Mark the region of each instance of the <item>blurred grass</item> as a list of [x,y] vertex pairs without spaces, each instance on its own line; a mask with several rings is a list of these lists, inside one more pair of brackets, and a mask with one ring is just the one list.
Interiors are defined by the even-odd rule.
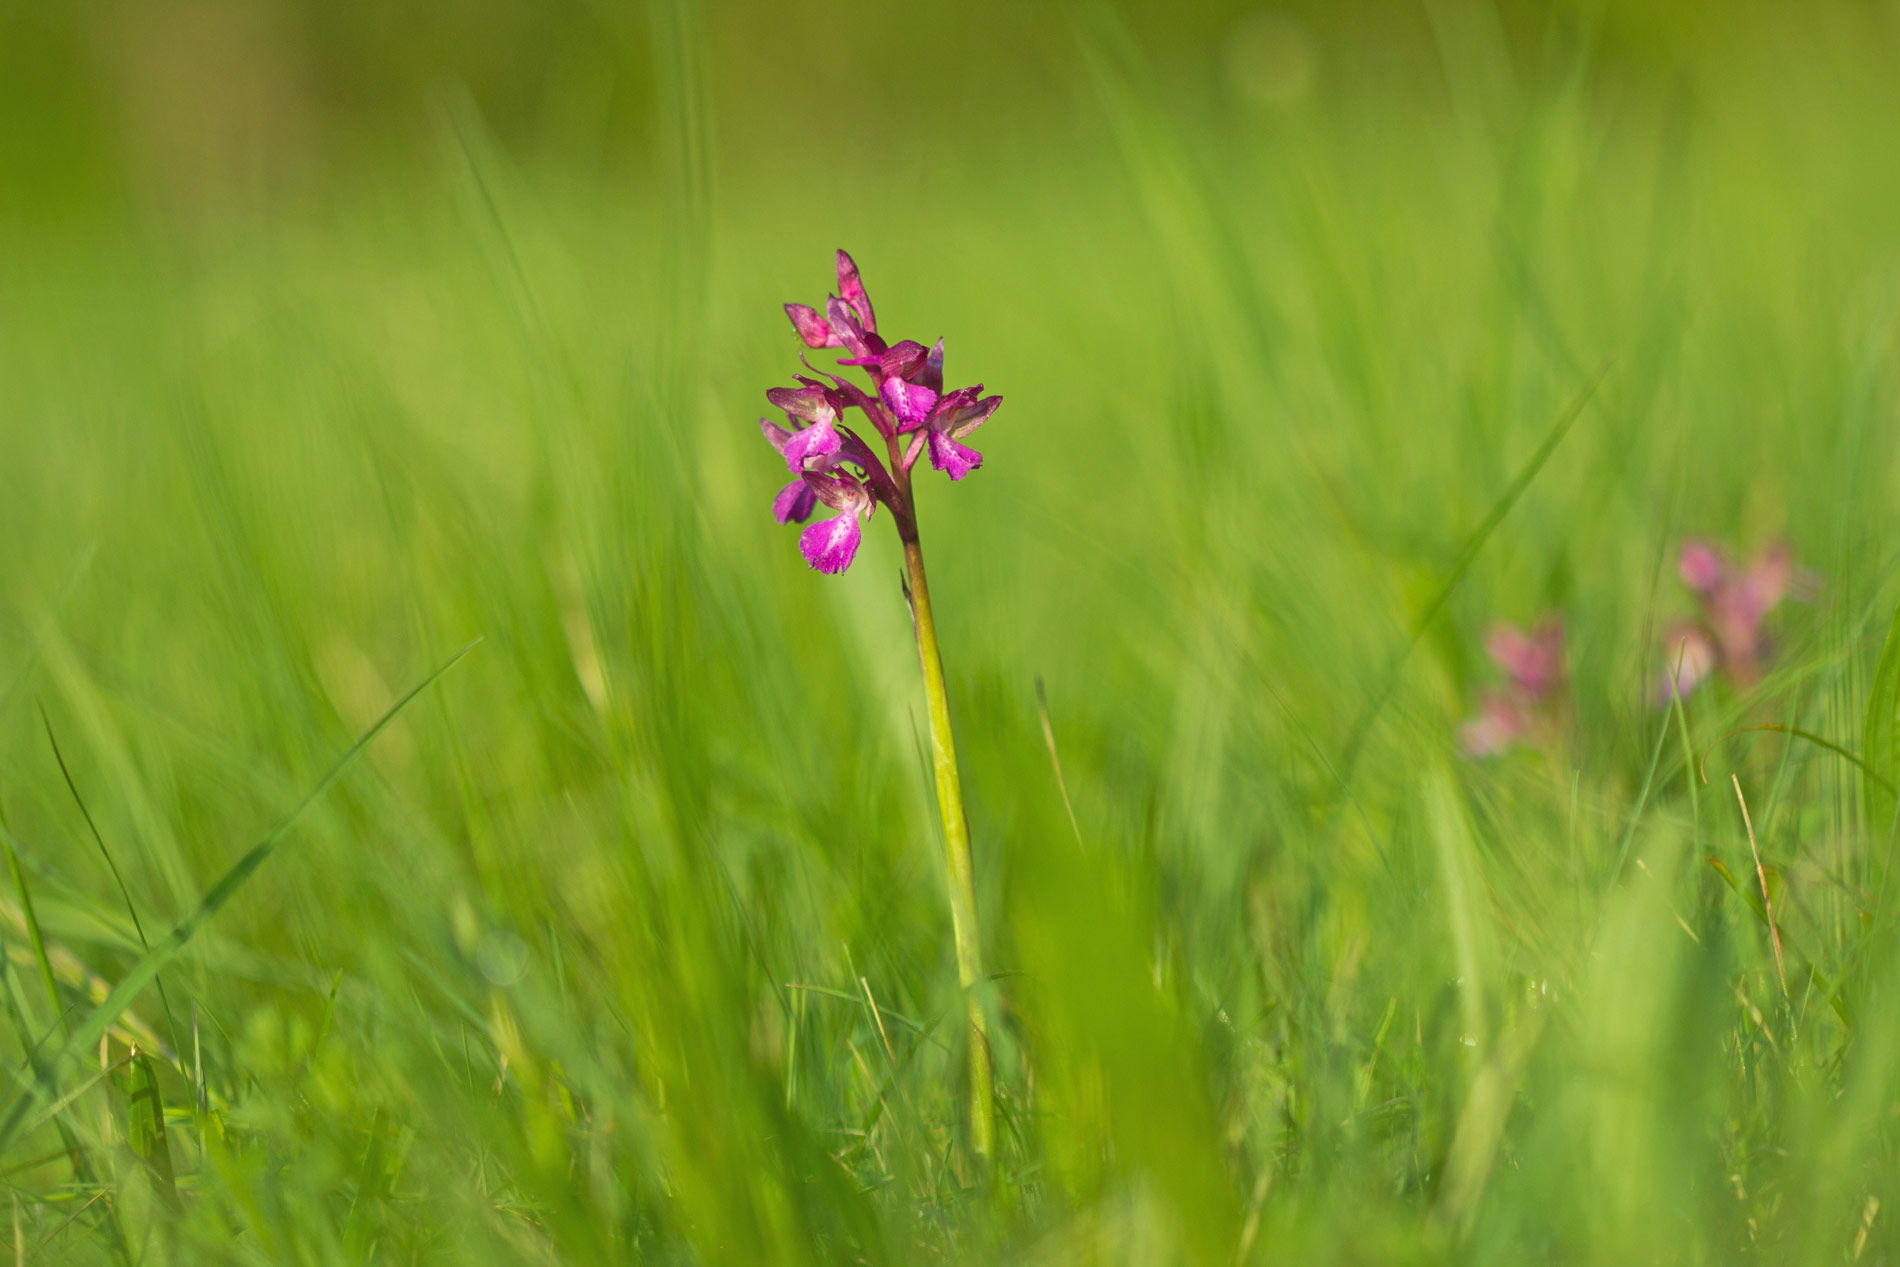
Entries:
[[[32,1262],[1151,1262],[1894,1261],[1900,1033],[1890,842],[1850,762],[1784,735],[1753,731],[1716,746],[1699,796],[1688,761],[1737,726],[1780,721],[1859,752],[1872,668],[1895,608],[1895,337],[1900,19],[1890,5],[1534,8],[1439,0],[1416,7],[932,12],[896,19],[667,0],[644,10],[500,23],[412,55],[427,25],[364,32],[306,9],[191,9],[259,74],[232,102],[153,107],[196,62],[138,78],[97,30],[10,12],[13,101],[42,105],[50,131],[7,125],[0,223],[0,800],[61,1003],[50,1005],[19,890],[0,895],[12,1112],[40,1064],[140,958],[139,938],[46,742],[38,702],[156,943],[400,695],[475,636],[483,644],[416,701],[165,972],[178,1038],[149,990],[115,1023],[100,1059],[151,1052],[182,1212],[157,1199],[118,1077],[68,1068],[4,1155],[16,1242]],[[858,255],[887,328],[948,341],[950,376],[1004,393],[977,478],[927,484],[922,507],[977,849],[1003,1142],[995,1175],[978,1175],[960,1144],[958,1001],[895,545],[879,527],[845,578],[811,575],[765,508],[779,481],[751,421],[796,365],[778,303],[821,296],[833,246]],[[1697,693],[1649,782],[1664,627],[1690,610],[1672,556],[1681,536],[1792,541],[1826,585],[1778,616],[1776,669],[1754,690]],[[1569,623],[1572,708],[1560,742],[1481,765],[1457,756],[1453,732],[1490,680],[1483,629],[1552,610]],[[1605,380],[1434,615],[1465,547],[1602,363]],[[1790,963],[1784,998],[1759,910],[1731,772],[1747,793]],[[1070,830],[1034,703],[1040,675],[1079,832]],[[45,68],[105,65],[123,101]]]

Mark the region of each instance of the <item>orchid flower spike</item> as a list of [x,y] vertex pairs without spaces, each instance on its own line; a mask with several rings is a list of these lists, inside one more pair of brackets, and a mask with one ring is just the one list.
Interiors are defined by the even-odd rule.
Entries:
[[[957,481],[982,465],[982,454],[963,443],[1001,405],[1001,396],[983,397],[981,384],[945,392],[943,340],[931,346],[909,339],[890,344],[879,334],[876,314],[854,259],[841,249],[836,256],[837,291],[822,308],[794,302],[784,306],[793,328],[807,349],[842,348],[847,354],[838,365],[863,370],[870,389],[828,371],[812,370],[830,382],[798,375],[799,387],[770,389],[767,400],[785,414],[787,426],[761,419],[762,429],[795,478],[774,497],[773,512],[780,523],[805,522],[821,501],[841,512],[836,518],[805,529],[800,544],[813,567],[832,574],[849,566],[861,536],[856,524],[881,502],[891,509],[902,538],[914,540],[915,522],[910,473],[921,456],[928,455],[931,467]],[[856,408],[885,443],[882,459],[845,422],[847,410]],[[821,528],[827,534],[823,548],[813,545]]]

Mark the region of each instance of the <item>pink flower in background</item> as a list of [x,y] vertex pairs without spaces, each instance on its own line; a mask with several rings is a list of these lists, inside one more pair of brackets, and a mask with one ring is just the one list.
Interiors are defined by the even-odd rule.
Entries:
[[[774,497],[773,512],[780,523],[805,522],[821,502],[840,513],[835,517],[804,529],[800,547],[813,568],[833,575],[851,565],[861,536],[858,522],[882,503],[892,509],[904,540],[914,530],[910,483],[913,465],[927,452],[931,466],[957,481],[982,464],[982,454],[960,443],[989,418],[1001,403],[1000,396],[982,397],[982,385],[944,392],[942,339],[930,348],[909,339],[889,345],[878,332],[874,310],[854,261],[842,250],[837,252],[838,295],[830,296],[823,312],[802,303],[784,305],[795,331],[809,349],[840,347],[850,354],[838,364],[864,369],[872,390],[820,370],[830,385],[799,375],[797,388],[773,388],[766,395],[786,416],[789,429],[762,418],[761,427],[796,478]],[[849,408],[858,408],[884,442],[889,462],[884,461],[843,421]]]
[[1696,620],[1676,623],[1666,634],[1664,650],[1666,664],[1658,685],[1658,698],[1666,703],[1677,689],[1685,695],[1718,671],[1738,687],[1746,689],[1757,681],[1771,649],[1764,628],[1766,618],[1785,598],[1803,596],[1816,585],[1812,575],[1794,568],[1792,550],[1780,541],[1765,548],[1746,568],[1737,568],[1721,548],[1704,540],[1690,539],[1683,544],[1677,570],[1682,581],[1697,597],[1699,611]]
[[1505,622],[1494,625],[1486,637],[1486,651],[1506,678],[1506,686],[1486,692],[1480,699],[1478,715],[1459,728],[1459,744],[1467,754],[1476,757],[1492,756],[1525,741],[1554,730],[1565,677],[1563,623],[1556,617],[1545,617],[1529,633]]

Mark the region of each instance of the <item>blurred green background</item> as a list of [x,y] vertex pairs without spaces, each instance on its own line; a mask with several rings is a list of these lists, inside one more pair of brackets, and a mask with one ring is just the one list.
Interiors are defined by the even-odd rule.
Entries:
[[[7,840],[0,1239],[29,1263],[1892,1262],[1900,1257],[1900,983],[1894,976],[1892,753],[1862,739],[1895,597],[1900,268],[1900,5],[1889,3],[898,4],[93,1],[0,7],[0,794]],[[811,574],[768,507],[784,476],[754,422],[799,366],[780,303],[822,299],[837,246],[857,256],[887,333],[947,341],[949,379],[1003,393],[974,477],[924,480],[921,511],[970,802],[1004,1145],[986,1172],[964,1148],[960,1008],[898,552],[881,515],[845,577]],[[1693,610],[1674,569],[1682,538],[1791,543],[1822,584],[1775,615],[1773,672],[1655,707],[1667,627]],[[1560,732],[1492,761],[1461,756],[1455,729],[1496,681],[1484,630],[1552,612],[1567,622],[1570,678]],[[482,640],[383,731],[125,1012],[100,1002],[405,692],[476,637]],[[1763,864],[1758,876],[1729,776],[1745,789]]]

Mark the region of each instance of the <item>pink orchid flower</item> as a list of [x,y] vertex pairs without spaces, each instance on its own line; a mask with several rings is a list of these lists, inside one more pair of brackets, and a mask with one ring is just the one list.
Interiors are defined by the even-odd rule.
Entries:
[[1486,637],[1486,651],[1507,680],[1503,688],[1488,691],[1481,697],[1478,714],[1459,729],[1459,745],[1468,755],[1481,758],[1496,755],[1555,728],[1557,710],[1564,684],[1564,630],[1561,620],[1548,616],[1527,632],[1505,622],[1494,625]]
[[1667,665],[1656,688],[1659,701],[1666,702],[1678,691],[1685,695],[1718,671],[1739,688],[1747,689],[1758,681],[1771,649],[1764,627],[1766,618],[1786,597],[1803,597],[1816,585],[1813,576],[1794,567],[1792,550],[1780,541],[1766,547],[1745,569],[1735,566],[1724,551],[1709,541],[1693,539],[1683,543],[1677,571],[1684,584],[1697,596],[1699,611],[1695,620],[1676,623],[1667,632],[1664,649]]
[[[851,565],[861,536],[858,523],[882,503],[894,512],[902,536],[913,522],[910,471],[927,452],[931,466],[957,481],[982,465],[982,454],[961,443],[996,412],[1001,396],[982,397],[982,385],[944,392],[942,339],[930,348],[909,339],[889,345],[878,332],[875,314],[854,260],[843,250],[837,252],[838,295],[830,296],[823,312],[802,303],[784,305],[795,331],[809,349],[842,348],[850,354],[838,364],[865,370],[871,390],[829,372],[819,371],[829,384],[799,375],[797,388],[773,388],[766,395],[786,416],[789,429],[762,418],[761,427],[796,478],[774,497],[773,512],[780,523],[805,522],[821,502],[838,512],[834,518],[804,529],[800,548],[815,570],[835,574]],[[886,446],[884,461],[843,421],[849,408],[859,409]]]

